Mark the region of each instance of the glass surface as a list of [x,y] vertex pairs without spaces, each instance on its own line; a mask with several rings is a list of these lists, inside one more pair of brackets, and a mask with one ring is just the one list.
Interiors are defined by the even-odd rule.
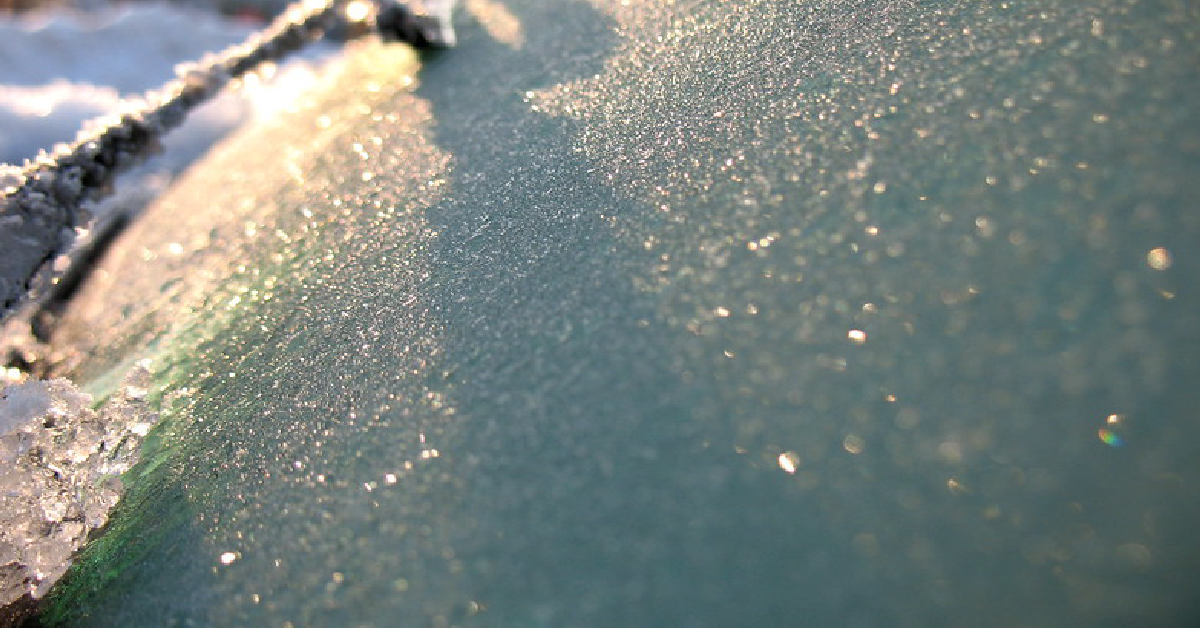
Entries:
[[1185,626],[1200,620],[1194,577],[1200,564],[1197,414],[1200,211],[1200,10],[1185,0],[876,1],[468,0],[454,51],[419,58],[403,46],[353,45],[326,83],[275,119],[226,142],[137,224],[69,315],[62,339],[95,350],[76,375],[97,382],[133,359],[152,358],[166,418],[106,536],[92,545],[56,596],[47,621],[81,625],[488,626]]

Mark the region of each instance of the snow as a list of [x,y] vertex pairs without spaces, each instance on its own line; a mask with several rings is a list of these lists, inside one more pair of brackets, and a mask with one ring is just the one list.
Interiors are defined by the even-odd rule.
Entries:
[[[258,26],[189,8],[164,3],[105,9],[93,13],[58,12],[0,22],[0,163],[17,164],[36,158],[40,150],[50,151],[59,142],[71,142],[86,122],[118,112],[176,77],[176,67],[246,40]],[[177,173],[219,139],[243,123],[273,114],[279,101],[312,85],[321,63],[332,55],[334,47],[317,45],[276,70],[273,66],[254,80],[252,89],[228,90],[190,115],[186,123],[166,138],[163,155],[155,160],[154,172]]]
[[[244,40],[254,29],[218,16],[166,5],[150,5],[137,8],[110,9],[96,14],[68,13],[45,14],[0,23],[0,162],[15,163],[34,158],[40,149],[50,149],[56,142],[70,142],[85,121],[118,110],[124,99],[133,98],[174,78],[173,66]],[[206,124],[219,138],[244,111],[244,99],[228,98],[217,108],[221,113],[207,116]]]

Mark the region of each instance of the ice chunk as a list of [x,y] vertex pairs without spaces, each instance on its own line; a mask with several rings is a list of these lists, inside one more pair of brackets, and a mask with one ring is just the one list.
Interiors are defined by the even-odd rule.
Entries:
[[50,409],[51,400],[46,382],[33,380],[24,383],[6,387],[0,400],[0,435],[8,435],[33,420],[40,417]]
[[119,476],[135,464],[141,439],[158,419],[144,401],[151,380],[145,364],[137,364],[109,403],[94,411],[91,397],[66,380],[28,381],[7,386],[0,401],[0,418],[6,430],[0,438],[0,563],[0,606],[5,606],[25,595],[37,597],[45,593],[69,566],[72,554],[85,543],[90,530],[103,526],[123,491]]

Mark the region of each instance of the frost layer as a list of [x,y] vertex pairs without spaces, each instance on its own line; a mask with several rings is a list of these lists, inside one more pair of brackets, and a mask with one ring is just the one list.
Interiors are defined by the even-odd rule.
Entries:
[[65,379],[25,382],[6,386],[0,399],[0,592],[0,606],[8,605],[27,594],[37,597],[45,593],[69,566],[72,554],[86,542],[89,532],[104,525],[123,488],[119,476],[135,464],[141,440],[158,418],[144,403],[149,374],[144,365],[138,365],[127,377],[125,384],[100,410],[91,409],[93,398]]

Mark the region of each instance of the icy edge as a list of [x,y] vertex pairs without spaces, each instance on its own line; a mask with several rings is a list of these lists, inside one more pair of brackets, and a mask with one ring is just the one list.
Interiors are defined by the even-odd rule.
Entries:
[[27,596],[37,598],[46,593],[70,565],[73,554],[86,543],[91,532],[105,525],[123,490],[120,476],[137,463],[141,441],[159,418],[145,403],[150,374],[145,363],[137,364],[126,377],[124,384],[101,409],[92,410],[92,398],[66,379],[11,381],[0,395],[0,607],[7,607]]

